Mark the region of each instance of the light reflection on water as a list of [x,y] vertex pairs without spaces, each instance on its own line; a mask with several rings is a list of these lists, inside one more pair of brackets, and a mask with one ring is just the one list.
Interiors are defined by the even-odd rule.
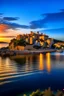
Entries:
[[44,60],[43,56],[45,55],[41,54],[40,53],[40,58],[38,59],[40,59],[39,63],[40,61],[39,68],[41,70],[45,69],[44,68],[44,62],[43,62]]
[[50,53],[47,53],[46,56],[46,60],[47,64],[46,62],[47,70],[49,73],[51,69],[51,60]]
[[32,55],[27,55],[17,56],[9,58],[7,57],[8,58],[4,58],[0,57],[0,85],[7,83],[9,83],[15,80],[15,78],[19,77],[24,76],[30,75],[38,72],[42,72],[40,71],[50,73],[53,69],[58,68],[56,69],[61,68],[63,68],[64,70],[64,56],[60,56],[60,53],[59,55],[55,54],[53,57],[50,53],[45,53],[47,54]]

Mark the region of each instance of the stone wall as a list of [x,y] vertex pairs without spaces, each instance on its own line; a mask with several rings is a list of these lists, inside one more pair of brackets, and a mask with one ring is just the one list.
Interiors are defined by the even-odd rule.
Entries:
[[25,48],[25,50],[34,50],[33,45],[26,45]]
[[16,45],[15,50],[24,50],[26,48],[23,46],[17,46]]

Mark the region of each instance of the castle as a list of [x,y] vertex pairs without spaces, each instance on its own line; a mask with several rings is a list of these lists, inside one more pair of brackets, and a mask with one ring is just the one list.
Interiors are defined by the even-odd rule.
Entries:
[[[45,34],[37,32],[38,33],[36,33],[32,31],[28,34],[25,34],[17,35],[16,39],[12,39],[10,43],[9,44],[9,49],[12,50],[29,50],[27,49],[31,50],[35,48],[32,46],[38,46],[42,48],[46,45],[44,44],[47,43],[47,47],[51,47],[52,43],[53,43],[53,39],[51,38],[49,38],[49,36]],[[18,46],[20,45],[14,46],[14,40],[21,40],[22,39],[26,42],[26,46]]]

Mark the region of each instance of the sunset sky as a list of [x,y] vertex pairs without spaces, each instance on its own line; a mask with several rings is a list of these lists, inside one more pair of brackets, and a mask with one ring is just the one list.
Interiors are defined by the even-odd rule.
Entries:
[[64,40],[64,0],[0,0],[0,41],[4,41],[9,42],[12,37],[13,39],[15,35],[16,36],[18,34],[29,33],[31,31],[39,31],[48,35],[53,38],[60,39],[60,40]]

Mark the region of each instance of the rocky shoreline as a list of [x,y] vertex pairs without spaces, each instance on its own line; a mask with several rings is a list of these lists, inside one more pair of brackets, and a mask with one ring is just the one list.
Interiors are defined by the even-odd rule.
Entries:
[[[41,50],[25,50],[21,51],[17,50],[0,50],[0,56],[11,56],[22,55],[35,54],[46,53],[51,52],[49,53],[53,52],[57,52],[57,49],[43,49]],[[61,51],[60,49],[59,53]]]

